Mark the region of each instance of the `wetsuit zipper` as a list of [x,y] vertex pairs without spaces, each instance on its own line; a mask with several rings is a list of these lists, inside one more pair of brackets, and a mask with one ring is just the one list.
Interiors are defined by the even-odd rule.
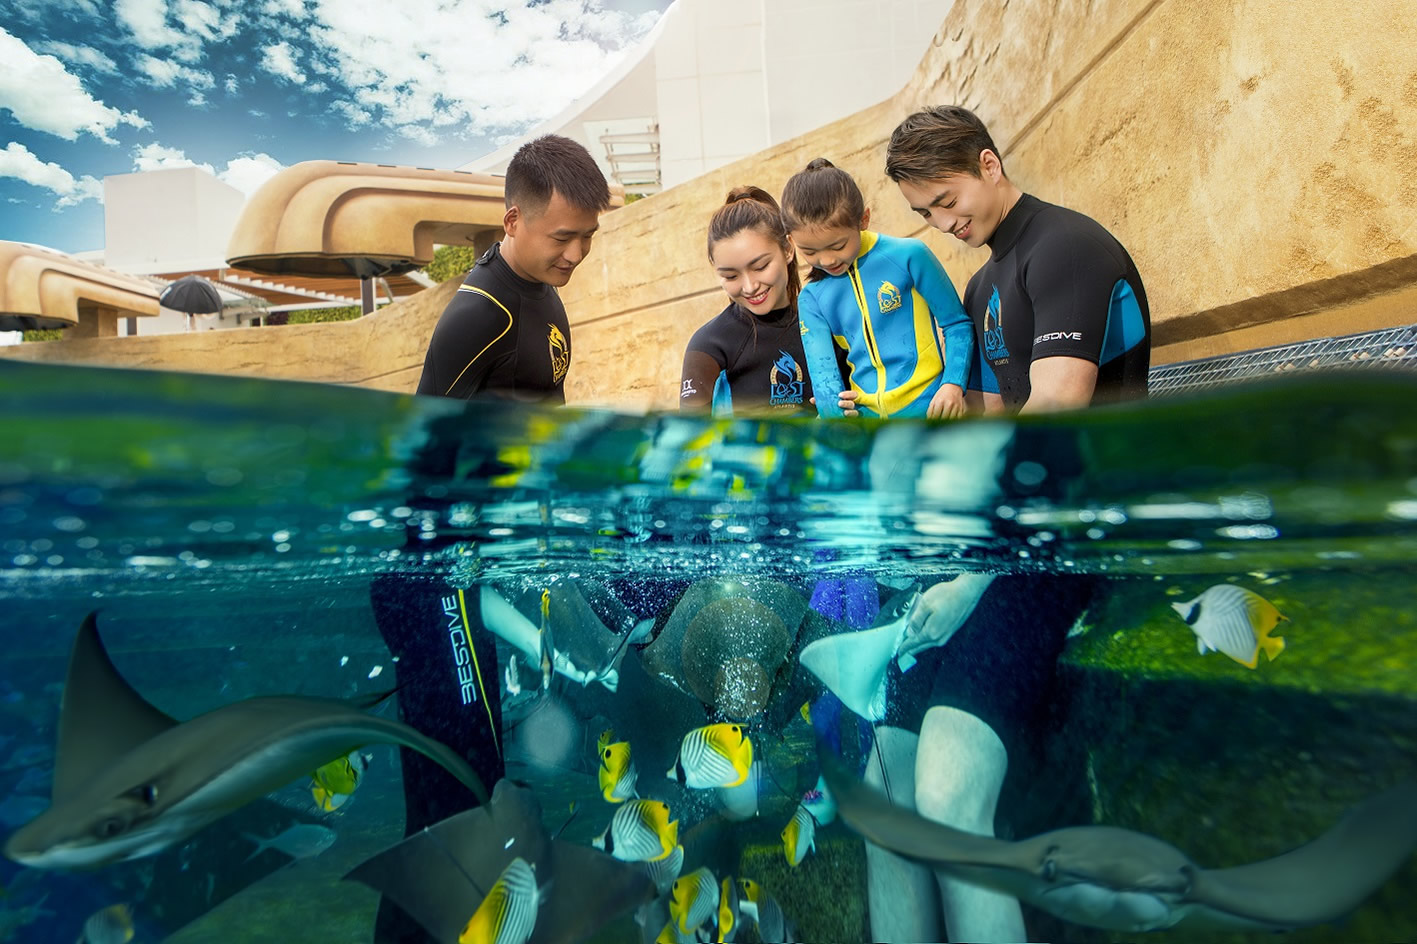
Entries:
[[872,329],[865,296],[860,277],[858,265],[854,260],[848,271],[848,275],[862,318],[862,324],[869,356],[876,371],[878,391],[875,406],[880,418],[887,418],[888,414],[884,406],[885,392],[887,388],[885,368],[879,353]]

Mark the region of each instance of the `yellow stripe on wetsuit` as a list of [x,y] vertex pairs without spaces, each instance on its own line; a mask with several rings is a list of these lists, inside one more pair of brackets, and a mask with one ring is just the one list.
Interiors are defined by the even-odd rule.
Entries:
[[492,302],[505,313],[508,319],[508,324],[501,332],[470,360],[444,392],[444,395],[449,395],[461,378],[482,355],[503,337],[511,328],[514,320],[509,310],[497,299],[486,291],[476,286],[464,284],[460,286],[457,291],[461,292],[465,291],[483,296]]
[[501,755],[498,733],[498,725],[492,714],[482,677],[475,647],[471,637],[466,608],[464,591],[458,588],[457,595],[463,629],[471,656],[474,664],[480,696],[488,716],[495,747],[500,758]]
[[860,257],[848,268],[848,275],[855,299],[862,316],[862,325],[867,349],[876,373],[877,391],[872,402],[873,395],[869,394],[857,387],[858,392],[867,405],[874,409],[881,418],[889,417],[884,403],[888,387],[885,368],[877,344],[872,327],[868,305],[861,279],[858,262]]

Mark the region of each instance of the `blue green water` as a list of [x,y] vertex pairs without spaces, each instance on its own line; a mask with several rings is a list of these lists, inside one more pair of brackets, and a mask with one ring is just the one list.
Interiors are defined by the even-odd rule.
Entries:
[[[8,832],[46,806],[67,652],[83,615],[95,609],[114,662],[141,694],[179,719],[255,694],[296,693],[341,697],[387,689],[398,675],[372,619],[367,586],[377,573],[433,575],[461,588],[512,577],[653,586],[729,576],[779,579],[807,593],[820,577],[867,574],[897,585],[965,572],[1098,575],[1107,589],[1074,632],[1060,664],[1061,689],[1038,760],[1019,766],[1000,799],[1000,833],[1020,837],[1063,825],[1101,822],[1142,830],[1181,847],[1203,866],[1239,865],[1292,848],[1321,832],[1355,801],[1417,773],[1417,588],[1417,451],[1416,382],[1401,376],[1321,377],[1027,422],[865,424],[706,419],[418,399],[348,388],[155,373],[0,364],[0,815]],[[377,745],[362,783],[340,810],[321,815],[303,783],[153,858],[72,874],[0,869],[0,940],[74,942],[88,913],[119,901],[132,904],[140,940],[239,941],[307,937],[370,941],[376,894],[340,876],[403,835],[398,753]],[[806,940],[868,940],[858,840],[840,822],[820,830],[817,854],[788,871],[777,836],[810,774],[810,732],[800,720],[754,736],[785,789],[764,796],[760,817],[723,831],[790,915]],[[1167,606],[1224,581],[1260,592],[1289,617],[1282,656],[1250,670],[1218,654],[1198,655],[1193,633]],[[579,805],[563,837],[587,843],[609,819],[590,772],[596,733],[586,722],[584,762],[514,771],[536,788],[552,829]],[[1417,939],[1412,862],[1342,924],[1295,933],[1303,941]],[[287,867],[278,852],[245,862],[254,847],[241,832],[271,835],[293,822],[321,822],[339,835],[327,852]],[[1057,940],[1124,940],[1029,911],[1030,933]],[[707,803],[685,798],[683,830],[714,816]],[[603,939],[639,940],[628,920]],[[1243,939],[1171,934],[1157,940]],[[613,703],[595,717],[617,725]]]

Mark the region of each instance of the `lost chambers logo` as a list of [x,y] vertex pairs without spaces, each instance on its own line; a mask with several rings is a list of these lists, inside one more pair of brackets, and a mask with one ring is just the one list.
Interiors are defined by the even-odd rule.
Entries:
[[549,333],[548,340],[553,377],[553,383],[558,383],[562,381],[568,370],[570,361],[570,352],[569,345],[565,336],[558,327],[552,324],[548,324]]
[[984,355],[991,363],[1000,364],[1006,362],[1010,355],[1004,340],[1001,301],[996,285],[987,304],[983,329]]
[[804,401],[805,381],[803,369],[788,352],[779,350],[779,356],[774,362],[770,371],[770,406],[801,405]]

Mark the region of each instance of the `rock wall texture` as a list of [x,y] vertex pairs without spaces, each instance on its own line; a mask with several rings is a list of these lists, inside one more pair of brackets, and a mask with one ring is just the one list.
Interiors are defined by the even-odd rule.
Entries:
[[[1251,0],[956,0],[910,84],[889,101],[607,215],[591,255],[563,293],[573,323],[574,359],[566,388],[570,402],[636,409],[675,405],[684,343],[725,302],[706,260],[706,220],[732,186],[751,182],[775,192],[811,158],[825,155],[857,176],[881,232],[922,237],[933,247],[960,288],[986,256],[923,228],[882,172],[885,143],[896,122],[922,104],[964,103],[990,124],[1009,173],[1025,190],[1092,215],[1111,229],[1132,252],[1146,283],[1153,313],[1156,364],[1299,339],[1413,322],[1417,266],[1417,25],[1417,0],[1338,4],[1317,0],[1256,3]],[[152,338],[53,342],[3,349],[4,356],[293,377],[410,391],[417,382],[424,346],[453,287],[447,284],[355,322]],[[823,64],[824,74],[837,75],[870,63]]]

